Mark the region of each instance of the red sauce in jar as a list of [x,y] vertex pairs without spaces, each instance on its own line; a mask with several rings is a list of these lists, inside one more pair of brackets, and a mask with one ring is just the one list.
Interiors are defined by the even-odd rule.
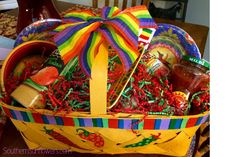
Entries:
[[209,74],[208,76],[207,72],[209,69],[209,63],[204,60],[202,60],[192,57],[188,56],[184,56],[180,63],[174,64],[172,68],[171,75],[171,81],[173,86],[174,96],[175,101],[177,105],[176,108],[176,112],[178,112],[174,114],[180,115],[187,114],[189,109],[188,102],[188,100],[189,96],[190,96],[196,92],[201,90],[201,88],[206,86],[209,82]]
[[192,94],[198,91],[202,87],[209,83],[209,76],[207,73],[207,72],[209,69],[209,63],[204,60],[202,60],[192,57],[188,56],[184,56],[180,63],[174,64],[172,68],[171,79],[173,86],[174,91],[183,91],[188,90],[190,94]]

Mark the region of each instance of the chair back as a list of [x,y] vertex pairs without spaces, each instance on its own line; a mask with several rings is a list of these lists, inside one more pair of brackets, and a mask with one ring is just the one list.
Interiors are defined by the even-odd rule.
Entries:
[[[150,0],[112,0],[114,1],[113,6],[115,6],[119,7],[119,3],[122,3],[122,10],[128,7],[131,1],[131,6],[142,5],[146,5],[148,7]],[[92,0],[92,3],[94,8],[98,8],[98,2],[103,2],[100,0]],[[110,4],[111,0],[103,0],[105,1],[105,5],[103,6],[110,6]]]

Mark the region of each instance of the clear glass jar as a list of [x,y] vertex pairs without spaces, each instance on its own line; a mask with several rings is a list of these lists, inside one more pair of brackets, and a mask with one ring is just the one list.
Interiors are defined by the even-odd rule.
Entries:
[[209,64],[207,61],[195,58],[196,57],[187,56],[183,56],[182,60],[178,63],[173,65],[170,78],[173,86],[173,90],[174,98],[178,105],[177,104],[177,108],[182,115],[181,111],[182,112],[186,114],[188,112],[189,108],[188,103],[187,103],[190,96],[201,89],[202,87],[206,86],[209,82],[209,77],[208,73],[209,69]]
[[209,64],[207,61],[188,56],[183,56],[183,59],[178,63],[173,65],[171,75],[171,80],[173,84],[173,90],[176,91],[189,91],[190,94],[192,94],[197,91],[200,90],[201,86],[209,82],[209,77],[208,73],[209,69]]

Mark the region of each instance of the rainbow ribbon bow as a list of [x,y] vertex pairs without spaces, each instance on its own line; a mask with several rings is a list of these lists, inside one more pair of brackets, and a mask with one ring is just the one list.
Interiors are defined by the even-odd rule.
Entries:
[[125,70],[128,71],[131,66],[139,56],[138,47],[138,42],[139,32],[140,28],[156,28],[156,24],[150,15],[146,7],[147,6],[139,6],[135,7],[129,8],[122,11],[115,7],[105,7],[102,9],[101,16],[95,16],[92,12],[87,10],[79,11],[74,11],[70,12],[64,16],[65,24],[61,25],[55,29],[57,33],[54,38],[54,40],[59,50],[61,57],[65,64],[70,60],[76,56],[79,56],[79,60],[81,67],[85,72],[89,76],[91,76],[91,68],[99,47],[102,43],[106,42],[115,50],[119,57]]

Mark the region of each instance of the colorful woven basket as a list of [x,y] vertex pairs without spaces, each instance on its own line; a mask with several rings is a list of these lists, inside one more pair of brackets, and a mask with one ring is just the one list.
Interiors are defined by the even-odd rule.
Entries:
[[209,111],[202,114],[190,116],[159,116],[151,115],[142,120],[144,115],[136,114],[133,115],[127,114],[105,115],[95,116],[90,115],[89,113],[77,112],[66,115],[53,113],[49,111],[43,110],[34,111],[18,107],[14,107],[1,102],[1,108],[12,121],[17,128],[21,133],[30,149],[36,149],[40,148],[49,149],[67,149],[73,151],[85,153],[94,153],[101,154],[105,153],[112,154],[133,153],[156,154],[162,154],[176,156],[184,156],[188,151],[192,138],[199,127],[209,119]]
[[[97,56],[93,61],[93,67],[91,71],[92,80],[90,80],[90,105],[91,113],[81,112],[73,112],[68,114],[64,113],[55,113],[55,112],[43,109],[28,109],[20,107],[16,107],[0,102],[0,107],[11,120],[22,135],[25,141],[30,149],[49,149],[74,151],[84,153],[109,154],[139,153],[148,154],[161,154],[175,156],[182,156],[186,155],[193,137],[200,126],[208,120],[209,116],[209,112],[205,112],[201,114],[188,116],[169,116],[151,115],[145,116],[142,114],[127,114],[123,113],[109,114],[107,112],[106,86],[102,87],[102,92],[100,86],[106,85],[107,70],[108,55],[104,53],[108,46],[106,46],[99,48]],[[141,40],[140,43],[151,42],[147,40]],[[62,36],[59,40],[65,40]],[[141,20],[144,16],[140,16]],[[103,13],[106,15],[107,11]]]

